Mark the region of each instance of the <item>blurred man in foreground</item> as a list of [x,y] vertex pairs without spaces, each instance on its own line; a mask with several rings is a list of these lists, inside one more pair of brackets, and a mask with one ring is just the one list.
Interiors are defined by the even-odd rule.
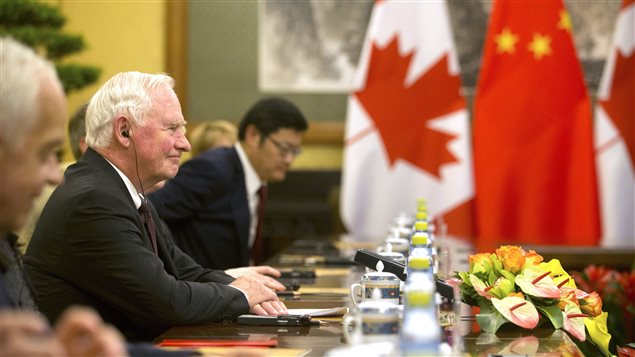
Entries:
[[[57,184],[61,178],[56,153],[63,145],[66,116],[66,104],[61,84],[52,65],[38,56],[29,48],[11,39],[2,37],[0,41],[0,77],[2,81],[0,88],[0,141],[0,234],[6,249],[16,240],[10,232],[19,229],[25,222],[33,203],[33,199],[38,196],[45,184]],[[34,306],[22,306],[23,292],[12,290],[7,274],[22,272],[16,266],[15,257],[2,254],[0,260],[0,356],[122,356],[127,354],[122,336],[113,328],[103,324],[100,317],[91,310],[77,307],[66,310],[52,330],[43,318],[31,310]]]

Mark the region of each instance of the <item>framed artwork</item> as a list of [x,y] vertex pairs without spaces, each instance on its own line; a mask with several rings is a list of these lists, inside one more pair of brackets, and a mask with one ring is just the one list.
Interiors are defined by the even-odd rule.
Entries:
[[[370,1],[307,0],[297,1],[265,0],[259,2],[258,16],[259,20],[259,55],[258,64],[259,90],[266,92],[321,92],[348,93],[353,88],[352,83],[374,2]],[[620,0],[609,0],[594,2],[575,0],[566,0],[565,4],[572,18],[576,47],[585,73],[587,84],[593,91],[597,88],[610,43]],[[460,0],[449,0],[448,4],[455,40],[455,44],[461,65],[463,85],[469,90],[476,86],[484,40],[492,4],[491,0],[466,1]]]
[[331,1],[327,0],[293,1],[266,0],[259,3],[259,86],[261,91],[310,92],[336,92],[344,93],[350,91],[356,67],[371,13],[373,2],[365,1]]

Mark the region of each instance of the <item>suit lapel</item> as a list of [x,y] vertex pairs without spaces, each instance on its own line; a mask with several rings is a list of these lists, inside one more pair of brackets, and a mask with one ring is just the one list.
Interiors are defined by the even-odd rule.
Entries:
[[[153,251],[151,240],[147,231],[146,231],[143,219],[141,215],[135,207],[134,201],[130,195],[127,187],[117,172],[105,158],[89,147],[80,160],[89,162],[94,165],[121,190],[121,194],[126,197],[127,200],[135,218],[144,244],[148,250]],[[158,225],[159,223],[159,219],[155,209],[152,205],[151,212],[157,228],[157,243],[160,257],[164,257],[167,255],[161,255],[161,246],[165,249],[164,244],[159,243],[160,230]],[[173,273],[166,268],[167,271]]]
[[233,158],[234,168],[233,174],[237,177],[231,182],[235,182],[235,193],[231,199],[231,204],[235,226],[239,236],[240,252],[240,258],[243,265],[247,265],[249,261],[249,246],[248,246],[250,222],[250,217],[249,206],[245,184],[245,178],[244,173],[237,151],[232,148],[231,153]]

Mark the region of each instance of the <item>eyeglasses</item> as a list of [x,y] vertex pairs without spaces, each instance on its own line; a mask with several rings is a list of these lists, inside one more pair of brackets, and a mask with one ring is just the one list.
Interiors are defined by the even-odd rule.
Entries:
[[276,147],[282,155],[284,157],[291,155],[296,158],[302,151],[302,147],[294,147],[285,145],[272,138],[271,136],[266,136],[265,138],[270,140]]

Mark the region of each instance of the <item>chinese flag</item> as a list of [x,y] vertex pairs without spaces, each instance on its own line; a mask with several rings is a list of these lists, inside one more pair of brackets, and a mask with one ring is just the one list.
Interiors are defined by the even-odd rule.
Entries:
[[626,247],[635,248],[635,29],[635,0],[624,0],[617,18],[613,41],[606,63],[597,98],[595,125],[595,139],[599,189],[602,218],[602,245],[608,247]]
[[474,113],[474,153],[477,227],[478,233],[476,244],[478,249],[488,249],[501,244],[559,245],[597,245],[599,238],[600,228],[593,148],[591,106],[572,39],[571,20],[561,1],[495,1],[486,38],[482,67],[477,88]]
[[465,99],[462,95],[458,60],[454,47],[447,7],[444,1],[388,1],[375,2],[357,73],[357,90],[349,96],[345,138],[344,161],[342,177],[341,208],[342,218],[353,240],[380,242],[385,238],[389,224],[399,213],[415,213],[417,198],[425,198],[430,212],[436,217],[443,216],[450,235],[465,237],[472,235],[473,171],[468,116]]

